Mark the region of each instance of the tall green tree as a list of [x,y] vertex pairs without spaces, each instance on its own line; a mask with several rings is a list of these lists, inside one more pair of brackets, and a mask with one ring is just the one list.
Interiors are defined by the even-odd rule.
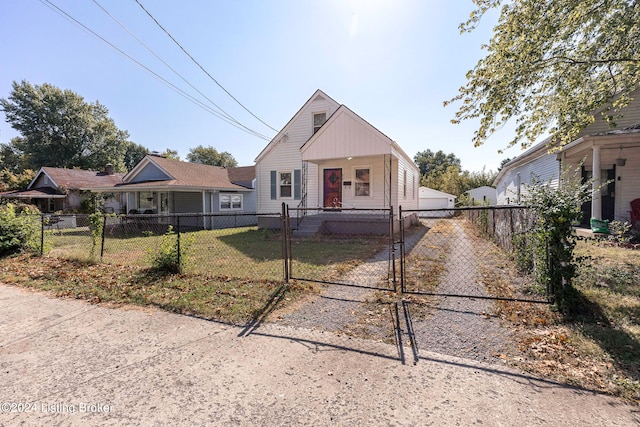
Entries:
[[21,84],[13,81],[12,91],[7,99],[0,99],[0,107],[5,114],[6,120],[21,136],[12,140],[11,145],[14,150],[23,154],[28,167],[35,169],[45,166],[101,170],[108,162],[112,164],[117,171],[125,171],[124,158],[128,143],[128,133],[117,128],[114,122],[108,115],[108,109],[98,102],[88,103],[78,94],[70,90],[62,90],[50,84],[34,85],[22,80]]
[[30,166],[23,152],[16,147],[16,142],[18,142],[20,138],[13,138],[9,144],[0,143],[0,163],[4,169],[6,169],[13,173],[19,173]]
[[461,102],[453,122],[458,123],[465,120],[480,120],[473,139],[475,147],[483,144],[489,136],[511,119],[515,119],[516,125],[515,135],[508,145],[529,146],[540,136],[548,132],[553,135],[556,143],[566,143],[574,139],[581,129],[593,122],[593,112],[613,102],[613,106],[597,118],[614,123],[620,109],[628,104],[630,92],[637,88],[640,82],[640,1],[630,0],[472,0],[476,7],[467,21],[460,26],[461,32],[471,32],[491,9],[499,9],[499,19],[489,43],[482,47],[488,52],[467,75],[467,83],[459,89],[458,95],[444,103]]
[[449,166],[454,166],[461,170],[461,161],[452,153],[446,154],[441,150],[434,152],[429,149],[426,150],[419,152],[414,156],[414,161],[419,168],[422,176],[426,177],[439,175],[444,173]]
[[133,167],[143,159],[149,152],[147,148],[141,145],[132,142],[128,142],[123,158],[124,167],[127,171],[131,171]]
[[204,164],[223,167],[234,167],[238,164],[234,157],[228,152],[218,152],[215,148],[210,146],[206,147],[199,145],[196,147],[191,149],[187,155],[187,160],[191,162]]

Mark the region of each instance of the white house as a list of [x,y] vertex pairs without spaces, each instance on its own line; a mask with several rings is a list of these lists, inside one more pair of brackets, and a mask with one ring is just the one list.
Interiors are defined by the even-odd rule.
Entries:
[[283,202],[291,208],[311,208],[342,211],[352,208],[376,209],[401,206],[405,209],[418,209],[419,170],[412,160],[395,142],[348,108],[338,103],[318,89],[267,146],[259,154],[256,159],[257,195],[257,213],[279,213]]
[[486,186],[482,186],[467,191],[465,193],[469,199],[471,205],[496,205],[497,199],[497,195],[495,187]]
[[520,203],[527,186],[533,179],[558,186],[561,168],[580,168],[584,180],[594,178],[592,200],[583,206],[584,215],[583,224],[589,224],[589,218],[630,221],[630,202],[640,197],[640,89],[630,95],[633,99],[616,119],[615,126],[601,119],[603,110],[594,113],[595,121],[581,132],[578,138],[555,152],[550,152],[549,146],[550,138],[534,146],[519,156],[504,165],[494,182],[497,192],[497,201],[499,205]]

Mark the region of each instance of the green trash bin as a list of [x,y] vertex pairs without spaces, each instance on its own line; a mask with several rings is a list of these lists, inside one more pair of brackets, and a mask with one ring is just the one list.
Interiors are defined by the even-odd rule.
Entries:
[[609,221],[607,220],[602,220],[593,218],[592,217],[590,221],[591,231],[595,233],[600,233],[609,234]]

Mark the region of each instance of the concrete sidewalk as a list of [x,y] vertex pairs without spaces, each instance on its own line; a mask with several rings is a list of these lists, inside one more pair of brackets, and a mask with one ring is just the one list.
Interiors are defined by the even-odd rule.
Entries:
[[251,330],[155,310],[102,307],[75,300],[62,300],[0,284],[0,401],[2,405],[0,425],[312,425],[410,425],[631,426],[640,425],[640,409],[606,396],[537,379],[501,366],[480,364],[421,351],[418,364],[402,363],[400,350],[395,346],[303,329],[266,324]]

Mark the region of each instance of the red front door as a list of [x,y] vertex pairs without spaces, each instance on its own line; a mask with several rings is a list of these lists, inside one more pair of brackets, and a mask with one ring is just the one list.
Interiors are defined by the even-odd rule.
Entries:
[[324,177],[323,181],[324,185],[324,207],[339,208],[342,206],[342,169],[338,168],[333,169],[324,169]]

